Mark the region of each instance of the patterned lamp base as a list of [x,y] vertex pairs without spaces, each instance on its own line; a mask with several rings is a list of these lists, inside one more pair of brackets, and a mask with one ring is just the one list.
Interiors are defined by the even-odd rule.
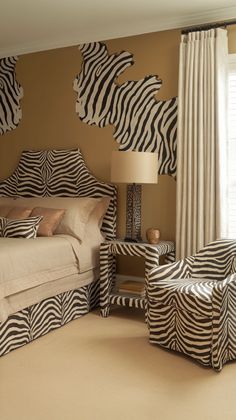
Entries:
[[126,210],[126,232],[125,241],[134,242],[142,242],[141,233],[141,204],[142,186],[139,184],[128,184],[127,187]]

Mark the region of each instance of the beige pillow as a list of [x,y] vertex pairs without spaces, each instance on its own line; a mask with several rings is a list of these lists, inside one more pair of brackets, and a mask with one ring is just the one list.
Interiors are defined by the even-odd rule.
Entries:
[[93,210],[90,215],[88,221],[86,225],[85,232],[86,240],[87,242],[92,241],[93,243],[95,239],[96,242],[102,242],[104,241],[104,237],[100,230],[100,229],[102,225],[103,219],[109,206],[109,205],[111,198],[109,197],[103,197],[97,205]]
[[14,207],[12,208],[11,208],[7,215],[7,218],[13,220],[19,220],[28,218],[31,214],[32,210],[32,208],[22,207]]
[[77,238],[81,241],[84,239],[85,229],[86,224],[91,213],[96,206],[101,200],[101,198],[96,199],[96,198],[85,197],[73,198],[51,197],[34,197],[30,198],[17,198],[15,202],[16,206],[31,207],[40,207],[66,210],[64,215],[61,221],[53,234],[68,234]]
[[102,197],[100,202],[97,205],[91,214],[89,220],[97,220],[99,228],[101,228],[103,221],[103,219],[108,209],[111,199],[111,197]]
[[72,236],[76,237],[81,241],[83,241],[85,233],[85,228],[91,213],[101,199],[88,198],[84,198],[79,198],[75,200],[79,200],[77,204],[67,209],[64,217],[56,230],[56,233],[64,234],[68,234]]
[[62,218],[65,213],[65,210],[40,207],[37,207],[32,210],[31,216],[42,216],[43,218],[40,223],[39,226],[37,233],[37,236],[53,236],[54,233]]

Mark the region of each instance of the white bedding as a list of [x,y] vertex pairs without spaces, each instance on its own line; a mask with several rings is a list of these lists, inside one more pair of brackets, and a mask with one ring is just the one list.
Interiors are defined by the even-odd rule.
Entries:
[[8,316],[17,312],[25,308],[35,304],[43,300],[57,295],[61,293],[80,288],[89,284],[99,278],[99,268],[89,270],[83,273],[76,274],[51,281],[47,283],[20,292],[6,297],[0,301],[0,323],[4,322],[8,317]]
[[[13,313],[29,305],[22,306],[22,298],[30,304],[38,302],[44,298],[50,296],[55,295],[64,291],[73,289],[74,285],[77,289],[79,275],[84,274],[81,278],[86,279],[85,283],[82,282],[78,287],[89,283],[94,280],[94,275],[90,274],[86,277],[86,272],[93,271],[99,265],[99,242],[92,243],[88,240],[81,244],[77,239],[68,235],[56,235],[52,237],[38,237],[34,239],[28,239],[0,238],[0,322],[4,321],[7,314]],[[19,301],[19,306],[17,309],[17,298]],[[42,295],[38,294],[42,289]],[[74,280],[76,284],[72,284]],[[11,310],[9,306],[13,306]]]

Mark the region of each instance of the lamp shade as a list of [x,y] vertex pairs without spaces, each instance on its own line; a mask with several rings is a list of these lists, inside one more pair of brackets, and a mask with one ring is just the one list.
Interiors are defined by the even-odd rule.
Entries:
[[146,152],[124,151],[112,151],[111,170],[111,181],[115,183],[126,183],[130,184],[135,183],[139,184],[152,183],[157,183],[158,177],[158,157],[157,153]]

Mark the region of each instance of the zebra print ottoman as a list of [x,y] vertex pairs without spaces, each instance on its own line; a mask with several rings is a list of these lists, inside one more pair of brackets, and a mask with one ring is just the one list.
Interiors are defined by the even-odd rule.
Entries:
[[225,363],[236,358],[236,271],[235,267],[236,255],[236,240],[219,240],[211,243],[199,251],[196,255],[174,263],[154,268],[148,275],[148,320],[150,334],[149,338],[151,343],[158,344],[166,348],[186,354],[206,366],[212,366],[215,370],[220,371]]

